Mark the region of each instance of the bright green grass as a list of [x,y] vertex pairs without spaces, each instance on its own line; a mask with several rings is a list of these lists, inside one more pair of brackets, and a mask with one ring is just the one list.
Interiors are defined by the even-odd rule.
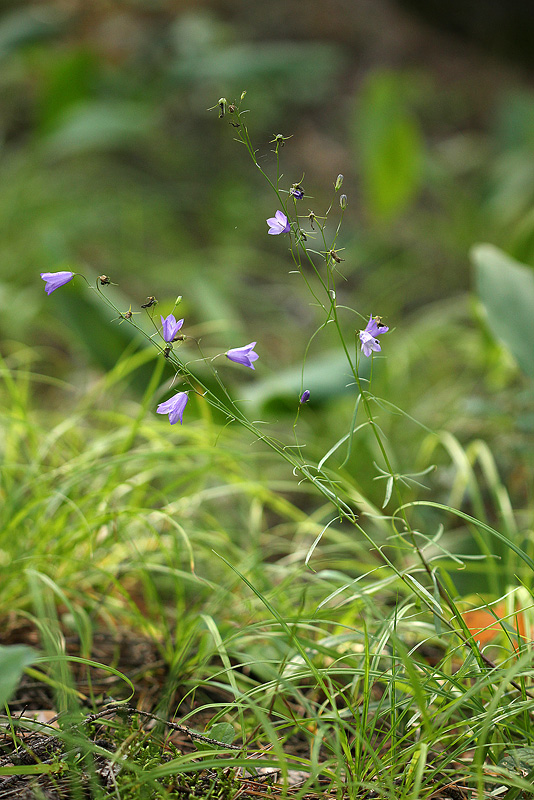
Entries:
[[[92,693],[90,680],[81,693],[73,678],[75,659],[65,655],[65,635],[79,636],[79,654],[90,678],[93,636],[100,631],[128,630],[153,642],[166,669],[155,697],[155,714],[198,730],[224,721],[234,727],[234,743],[265,752],[261,765],[277,765],[286,784],[295,769],[308,775],[296,796],[317,789],[320,775],[348,797],[364,797],[370,789],[385,798],[426,798],[445,782],[461,779],[485,797],[497,785],[521,787],[521,777],[500,776],[498,763],[508,748],[531,747],[531,650],[523,643],[518,659],[513,649],[513,616],[503,628],[493,668],[483,662],[455,635],[446,631],[348,527],[331,524],[312,548],[333,514],[283,468],[228,427],[222,432],[202,408],[200,420],[174,429],[152,414],[152,394],[137,403],[116,383],[129,369],[123,364],[112,374],[78,389],[44,379],[33,371],[31,351],[17,350],[2,364],[0,598],[4,628],[28,618],[40,633],[40,657],[27,671],[52,689],[68,753],[58,753],[55,762],[69,776],[91,775],[93,755],[101,753],[80,721],[81,708],[99,708],[105,699]],[[424,469],[438,450],[449,477],[438,496],[412,486],[411,501],[433,499],[461,506],[487,526],[416,505],[431,560],[451,582],[485,575],[487,601],[517,587],[517,574],[528,588],[531,576],[521,527],[488,448],[474,442],[464,447],[452,435],[423,435]],[[119,770],[113,796],[129,799],[179,796],[180,781],[200,780],[201,796],[235,796],[237,788],[225,778],[215,751],[173,752],[139,729],[139,719],[106,722]],[[341,475],[365,525],[394,556],[398,569],[419,583],[422,579],[410,554],[387,536],[387,519],[368,517],[379,513],[378,495],[371,501],[348,471]],[[447,553],[467,534],[478,539],[476,554],[501,547],[502,560],[470,561]],[[106,663],[108,674],[118,676],[112,692],[126,700],[150,673],[150,668],[128,677]],[[445,553],[435,535],[439,520],[453,528],[444,538]],[[223,766],[245,764],[244,756],[228,751]],[[498,532],[514,543],[515,551],[488,531],[498,520]],[[206,783],[204,769],[216,770],[211,790]],[[94,778],[94,795],[104,792]],[[86,756],[69,757],[69,748]]]

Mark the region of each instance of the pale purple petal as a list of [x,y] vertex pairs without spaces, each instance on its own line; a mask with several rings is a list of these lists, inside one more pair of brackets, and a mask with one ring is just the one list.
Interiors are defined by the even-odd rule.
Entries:
[[40,277],[45,281],[45,292],[49,295],[54,291],[69,282],[73,277],[75,273],[68,271],[61,271],[57,272],[44,272],[40,273]]
[[360,331],[360,339],[362,346],[362,351],[365,356],[368,357],[370,356],[372,351],[380,352],[381,348],[379,340],[366,331]]
[[267,219],[267,224],[269,225],[269,229],[268,234],[273,235],[278,235],[290,231],[290,224],[287,217],[280,209],[275,212],[275,216]]
[[185,407],[188,401],[188,394],[185,392],[179,392],[168,400],[158,405],[156,412],[162,414],[168,414],[170,424],[173,425],[179,420],[180,424],[184,424],[182,418]]
[[375,337],[382,334],[387,332],[390,328],[388,326],[380,325],[376,318],[371,315],[370,319],[366,326],[365,331]]
[[363,355],[367,357],[371,356],[372,352],[381,352],[381,346],[377,337],[382,334],[387,332],[389,330],[388,326],[380,325],[380,318],[375,318],[371,315],[370,319],[366,326],[365,330],[359,331],[359,337],[361,342]]
[[228,350],[226,353],[227,358],[232,361],[248,367],[254,370],[253,362],[259,358],[258,354],[254,352],[254,348],[257,342],[253,342],[245,346]]
[[177,321],[172,313],[165,318],[161,314],[162,330],[162,335],[165,342],[172,342],[176,335],[183,325],[184,319]]

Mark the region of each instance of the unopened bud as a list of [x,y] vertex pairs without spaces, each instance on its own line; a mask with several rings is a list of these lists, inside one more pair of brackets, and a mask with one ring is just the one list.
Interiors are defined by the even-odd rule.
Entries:
[[245,89],[241,94],[240,98],[241,102],[244,98],[247,92],[246,91]]
[[337,177],[335,184],[335,191],[337,191],[341,188],[344,178],[345,177],[341,174],[340,173]]
[[177,297],[175,303],[175,308],[180,304],[183,298],[181,295]]
[[347,205],[347,197],[345,194],[341,194],[343,195],[340,195],[339,201],[341,209],[345,209]]
[[218,102],[219,110],[219,117],[220,119],[224,117],[226,109],[227,103],[227,102],[226,98],[222,97],[223,98],[220,98]]
[[108,276],[104,275],[100,275],[98,280],[99,280],[101,285],[108,285],[111,283],[111,279]]
[[303,393],[300,398],[300,404],[304,404],[308,402],[310,398],[310,392],[307,388]]

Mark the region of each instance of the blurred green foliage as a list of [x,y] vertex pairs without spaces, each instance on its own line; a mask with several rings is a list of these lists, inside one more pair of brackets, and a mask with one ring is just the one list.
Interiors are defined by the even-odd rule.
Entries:
[[[302,282],[289,273],[292,265],[281,242],[266,236],[265,220],[277,204],[234,140],[228,120],[207,111],[223,94],[231,100],[246,88],[250,129],[266,170],[274,175],[275,161],[270,142],[274,133],[292,134],[280,155],[286,186],[302,179],[316,214],[327,208],[336,174],[343,171],[349,202],[340,241],[344,249],[338,300],[367,314],[379,313],[400,330],[417,321],[419,310],[471,288],[468,253],[475,241],[490,242],[527,264],[534,262],[534,175],[531,155],[534,138],[534,94],[518,83],[488,97],[474,113],[471,100],[479,91],[467,81],[445,92],[425,64],[392,71],[376,60],[362,70],[357,53],[334,41],[287,39],[281,26],[278,38],[262,39],[262,31],[243,28],[218,9],[189,5],[126,3],[119,7],[99,2],[83,9],[47,2],[15,4],[0,17],[0,133],[2,145],[0,167],[0,296],[4,311],[0,321],[2,338],[54,345],[42,355],[60,354],[57,371],[87,362],[107,370],[130,340],[125,328],[96,310],[81,284],[65,287],[60,298],[44,296],[39,271],[72,268],[92,277],[107,273],[119,285],[125,307],[138,308],[148,295],[156,294],[164,314],[181,293],[189,330],[218,352],[253,339],[261,340],[262,369],[251,391],[260,404],[292,396],[301,379],[302,358],[308,339],[321,322]],[[322,402],[348,392],[346,376],[331,355],[332,339],[326,329],[315,340],[304,371]]]
[[356,147],[361,153],[365,196],[370,211],[379,218],[389,218],[399,215],[410,204],[420,184],[424,146],[420,127],[414,114],[410,112],[409,103],[406,95],[412,93],[411,76],[378,70],[370,75],[362,90],[356,113]]
[[528,378],[534,379],[534,271],[512,259],[495,247],[488,245],[480,245],[473,249],[472,256],[476,273],[476,288],[487,314],[487,324],[497,339],[504,343]]
[[0,702],[3,708],[16,689],[25,667],[34,662],[37,656],[37,652],[24,645],[6,646],[0,645],[0,667],[1,671],[0,686]]

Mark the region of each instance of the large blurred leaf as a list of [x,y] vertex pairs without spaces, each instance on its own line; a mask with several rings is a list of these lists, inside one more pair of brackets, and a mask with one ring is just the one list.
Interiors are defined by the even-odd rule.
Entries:
[[[307,359],[304,371],[304,387],[310,390],[312,404],[323,403],[341,395],[351,393],[355,395],[359,392],[354,384],[354,378],[350,373],[344,353],[332,351]],[[302,390],[302,366],[295,366],[280,371],[268,378],[257,380],[242,391],[245,400],[262,409],[269,407],[279,410],[285,407],[295,410]],[[365,378],[369,375],[370,359],[361,359],[359,370],[361,376]]]
[[24,668],[35,660],[37,654],[34,650],[24,645],[0,646],[0,709],[8,701],[16,688],[22,675]]
[[520,148],[531,150],[534,145],[534,92],[514,89],[503,95],[496,110],[494,128],[498,144],[505,150],[514,150]]
[[5,16],[0,22],[0,61],[6,58],[18,49],[24,46],[54,35],[60,30],[63,20],[63,16],[58,10],[44,4],[40,4],[12,12]]
[[534,379],[534,274],[532,270],[511,258],[493,245],[481,244],[472,249],[471,256],[475,269],[476,291],[486,310],[488,326],[493,333],[511,352],[526,375]]
[[372,73],[363,88],[356,111],[355,130],[355,142],[358,155],[361,159],[364,190],[370,211],[378,217],[388,218],[402,211],[414,196],[419,186],[423,151],[422,137],[416,119],[410,111],[406,94],[407,76],[385,71]]
[[39,65],[41,70],[38,103],[41,131],[49,131],[53,129],[67,108],[81,103],[89,98],[96,87],[98,71],[98,62],[95,54],[86,49],[76,49],[72,51],[47,52],[47,58]]
[[343,52],[335,46],[317,42],[241,42],[228,46],[215,45],[206,50],[200,49],[193,53],[183,53],[170,69],[172,77],[189,86],[194,82],[216,81],[218,85],[245,85],[251,95],[255,95],[250,83],[254,81],[266,82],[270,93],[276,96],[288,96],[292,94],[295,100],[309,102],[322,96],[331,86],[331,82],[344,63]]
[[125,148],[146,135],[152,126],[153,114],[149,106],[132,101],[117,100],[113,102],[89,101],[80,103],[66,110],[56,130],[47,138],[47,148],[49,153],[57,157],[74,155],[82,152],[102,149]]

